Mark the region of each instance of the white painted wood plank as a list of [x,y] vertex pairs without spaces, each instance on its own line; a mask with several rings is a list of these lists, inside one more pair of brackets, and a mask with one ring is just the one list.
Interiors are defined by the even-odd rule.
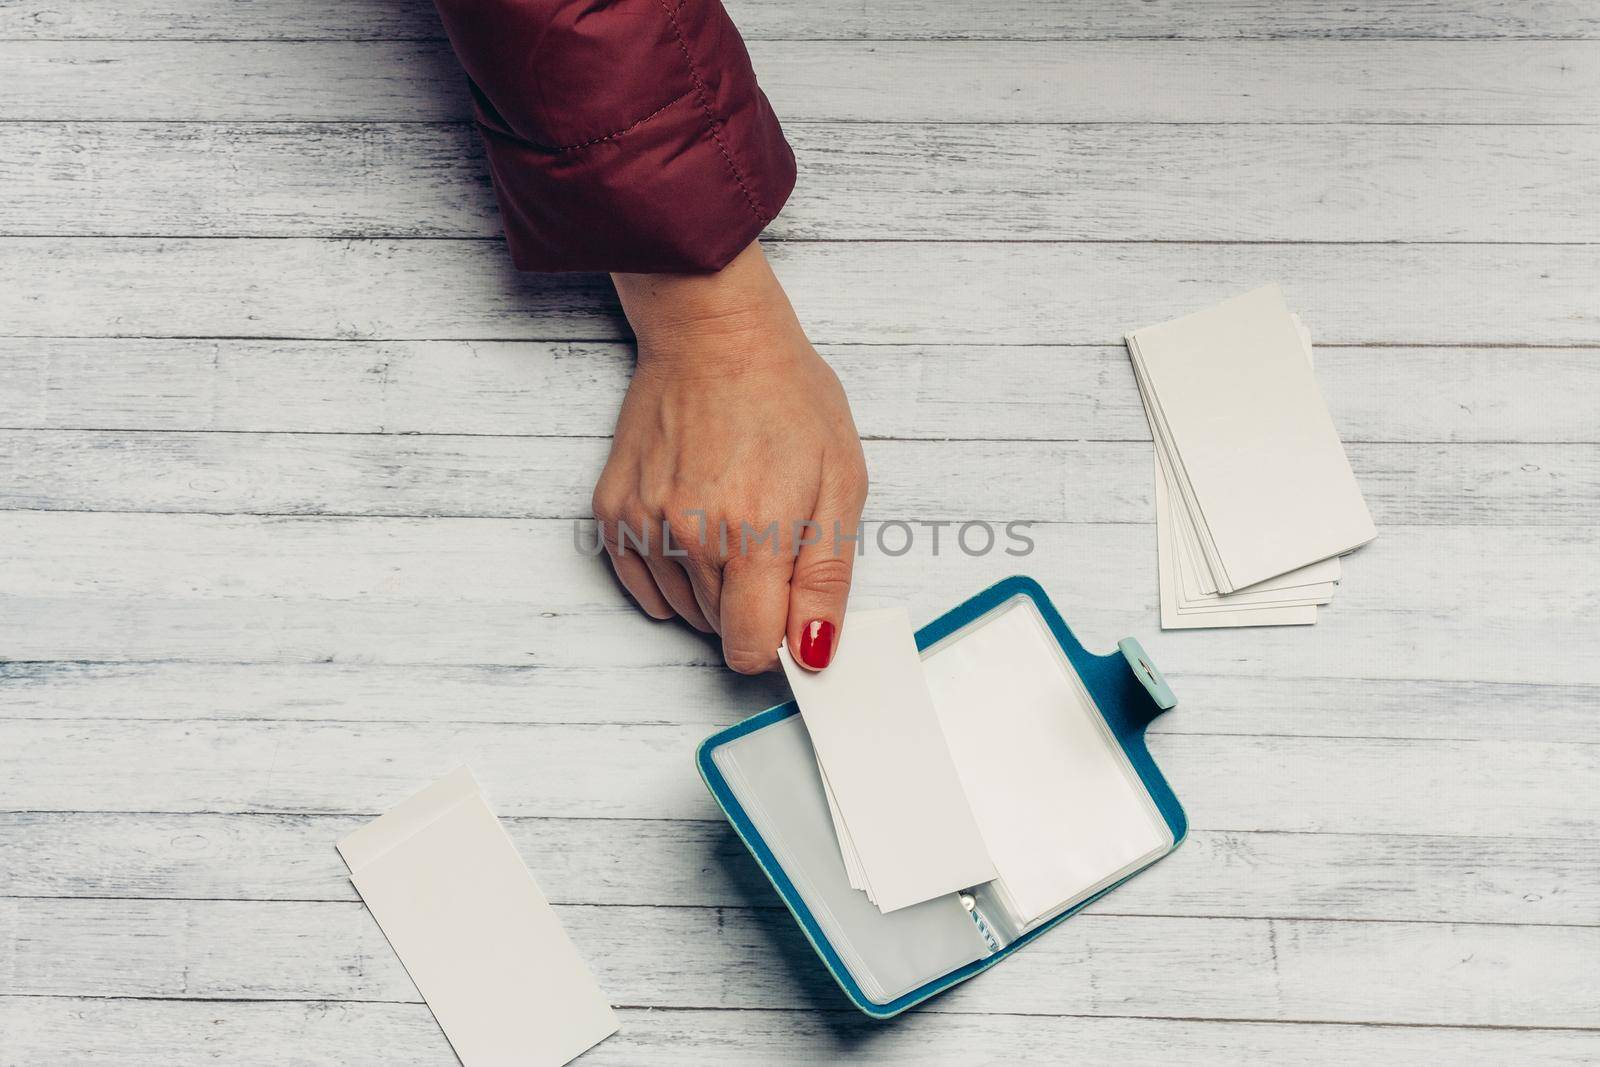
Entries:
[[[0,79],[0,120],[56,120],[467,121],[473,116],[467,79],[446,41],[381,41],[330,42],[59,40],[0,41],[0,65],[14,76]],[[1544,42],[1504,42],[1512,51],[1538,49]],[[778,46],[779,56],[816,46],[795,43]],[[1492,48],[1500,42],[1460,42],[1469,48]],[[1588,42],[1553,44],[1555,49],[1584,48]]]
[[[334,663],[106,663],[29,661],[0,663],[0,718],[75,719],[229,719],[486,723],[699,724],[708,727],[729,722],[730,709],[758,710],[788,700],[788,687],[778,673],[748,679],[719,666],[664,666],[603,668],[430,666]],[[1541,687],[1528,687],[1527,702],[1546,710],[1539,718],[1567,739],[1582,739],[1590,734],[1576,712],[1570,713],[1580,737],[1566,736],[1567,706],[1584,704],[1585,687]],[[1530,718],[1501,708],[1499,699],[1472,700],[1483,709],[1469,720],[1509,728]],[[1381,703],[1396,713],[1411,701],[1412,689],[1396,682],[1396,696]],[[1449,736],[1473,736],[1470,726]],[[1594,724],[1595,741],[1600,741],[1600,724]]]
[[[590,517],[592,491],[610,446],[609,439],[419,435],[332,435],[23,430],[0,432],[0,509],[578,519]],[[1151,449],[1142,442],[966,441],[875,440],[864,445],[872,486],[865,513],[867,521],[1007,521],[1140,523],[1152,521]],[[1378,524],[1594,526],[1600,519],[1600,451],[1587,444],[1350,444],[1346,450]],[[981,549],[983,534],[968,541]]]
[[[362,41],[334,42],[47,40],[0,41],[0,67],[11,75],[0,80],[0,120],[104,119],[109,120],[328,120],[463,121],[472,118],[470,93],[464,73],[446,41]],[[1544,42],[1504,42],[1513,51],[1539,48]],[[1491,49],[1500,42],[1461,42],[1466,48]],[[1552,44],[1556,50],[1586,47],[1586,41]],[[807,45],[783,45],[777,51],[782,55]]]
[[[0,555],[0,586],[8,591],[8,610],[0,613],[0,654],[11,660],[150,660],[472,664],[616,668],[720,662],[720,650],[682,626],[655,624],[632,609],[603,562],[574,555],[569,524],[481,520],[303,519],[12,512],[0,516],[7,551]],[[1157,635],[1153,526],[1075,524],[1035,526],[1036,551],[1027,557],[932,555],[927,546],[897,558],[871,551],[858,564],[853,599],[858,606],[902,604],[920,624],[1011,572],[1038,577],[1089,648],[1109,649],[1127,633],[1140,633],[1165,670],[1181,681],[1185,672],[1295,678],[1392,678],[1593,685],[1600,682],[1600,662],[1572,651],[1600,645],[1594,602],[1593,530],[1573,527],[1390,527],[1347,562],[1345,583],[1317,626],[1306,630],[1233,630]]]
[[[773,239],[1292,241],[1600,241],[1600,126],[1320,125],[1292,128],[1249,125],[978,125],[834,124],[797,122],[786,127],[804,178],[768,233]],[[464,124],[27,123],[0,123],[0,173],[12,202],[0,232],[27,235],[491,237],[502,231],[477,135]]]
[[1238,125],[1066,126],[845,124],[797,124],[791,137],[804,179],[770,231],[779,239],[1134,240],[1187,241],[1582,241],[1600,236],[1600,126],[1526,127],[1502,126],[1324,125],[1297,127]]
[[[1324,1021],[1581,1027],[1593,1025],[1596,981],[1600,979],[1600,928],[1173,918],[1080,915],[978,979],[958,987],[922,1010],[928,1014],[988,1012]],[[358,903],[52,900],[0,900],[0,938],[9,950],[7,992],[54,995],[165,996],[201,998],[417,1001],[415,989],[369,915]],[[557,906],[558,914],[611,999],[624,1006],[761,1008],[846,1005],[785,910]]]
[[[225,431],[609,436],[633,363],[633,346],[620,343],[514,342],[374,342],[162,339],[0,338],[0,427],[34,429],[218,430]],[[1148,440],[1149,433],[1124,347],[872,345],[821,347],[849,393],[855,420],[864,436],[931,439]],[[1317,376],[1344,441],[1600,443],[1600,354],[1586,349],[1321,347],[1317,354]]]
[[[1228,244],[950,244],[866,243],[776,243],[771,256],[815,342],[1117,344],[1125,330],[1203,307],[1268,280],[1276,280],[1322,344],[1600,344],[1600,306],[1593,300],[1600,264],[1596,246]],[[8,335],[395,338],[614,339],[623,333],[610,285],[590,275],[517,275],[499,242],[17,238],[0,242],[0,318]]]
[[[1600,43],[1589,41],[1051,41],[818,41],[751,42],[752,63],[784,123],[806,120],[969,122],[1319,122],[1592,123],[1600,119]],[[0,119],[69,120],[460,121],[473,115],[464,76],[444,41],[140,41],[84,39],[0,43],[0,67],[13,75],[0,81]]]
[[1586,41],[1323,41],[1147,40],[1075,42],[966,41],[756,42],[751,50],[758,77],[784,119],[1061,122],[1594,122],[1600,115],[1600,58]]
[[[720,725],[739,709],[755,710],[788,700],[788,688],[779,674],[747,679],[717,666],[576,667],[448,666],[351,663],[56,662],[0,662],[0,717],[47,719],[243,719],[363,722],[509,722]],[[1592,686],[1325,677],[1301,678],[1286,673],[1298,665],[1278,661],[1273,675],[1173,673],[1183,712],[1159,718],[1152,733],[1269,733],[1290,735],[1600,742],[1600,719],[1593,714],[1600,690]]]
[[[985,0],[983,4],[950,6],[911,0],[890,0],[865,7],[852,0],[824,0],[799,6],[774,0],[730,0],[726,7],[748,38],[989,38],[1094,39],[1111,37],[1198,38],[1340,37],[1365,39],[1404,38],[1600,37],[1600,16],[1583,0],[1547,0],[1535,6],[1510,0],[1476,0],[1472,4],[1423,0],[1332,7],[1314,0],[1232,0],[1198,5],[1169,0],[1142,3],[1082,5],[1065,0]],[[0,8],[0,37],[12,39],[75,38],[194,39],[434,38],[441,35],[437,15],[428,0],[354,0],[331,7],[311,0],[285,0],[265,9],[244,0],[83,0],[67,6],[42,0],[21,0]]]
[[26,123],[0,123],[0,178],[18,197],[0,224],[0,232],[16,234],[246,235],[448,237],[498,237],[501,229],[478,136],[465,125],[401,124],[374,125],[259,123],[245,126],[204,123]]
[[[1428,921],[1593,926],[1600,915],[1600,853],[1583,841],[1358,834],[1298,834],[1196,830],[1177,853],[1091,907],[1098,914]],[[358,899],[332,843],[366,821],[355,816],[183,815],[91,813],[0,814],[0,896],[340,900]],[[726,823],[663,820],[506,818],[503,822],[549,898],[557,903],[729,907],[776,902],[768,883]]]
[[[689,726],[446,725],[303,722],[66,722],[15,720],[0,723],[0,769],[6,773],[5,810],[38,811],[376,813],[461,765],[471,766],[500,814],[551,817],[714,819],[718,812],[693,768],[693,751],[708,730]],[[1600,827],[1600,746],[1564,743],[1162,734],[1151,745],[1197,829],[1588,838]],[[160,755],[131,761],[135,750]]]
[[[779,1067],[812,1067],[819,1062],[887,1067],[1054,1062],[1069,1048],[1075,1064],[1165,1063],[1177,1048],[1191,1064],[1273,1063],[1289,1067],[1345,1067],[1352,1063],[1381,1062],[1399,1067],[1433,1067],[1440,1062],[1514,1062],[1532,1067],[1588,1067],[1600,1053],[1600,1037],[1591,1031],[1272,1023],[1102,1017],[976,1016],[923,1012],[889,1027],[847,1011],[713,1011],[623,1008],[620,1032],[585,1055],[585,1067],[635,1066],[642,1062],[698,1067],[746,1067],[754,1061]],[[197,1049],[235,1067],[280,1067],[284,1062],[397,1067],[452,1067],[457,1062],[428,1010],[420,1004],[285,1002],[217,1002],[0,997],[0,1019],[6,1019],[9,1048],[20,1063],[114,1064],[118,1067],[163,1067],[191,1061]]]

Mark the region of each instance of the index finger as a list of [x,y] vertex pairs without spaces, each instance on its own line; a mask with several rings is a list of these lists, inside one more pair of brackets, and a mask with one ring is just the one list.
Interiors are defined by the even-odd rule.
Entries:
[[740,673],[757,674],[774,669],[777,664],[777,651],[784,638],[791,559],[787,556],[756,552],[732,557],[724,569],[719,609],[725,659],[729,667]]

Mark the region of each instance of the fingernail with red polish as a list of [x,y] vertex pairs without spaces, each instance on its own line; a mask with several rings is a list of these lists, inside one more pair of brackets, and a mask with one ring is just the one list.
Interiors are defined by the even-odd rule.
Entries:
[[828,620],[811,620],[803,629],[800,641],[800,658],[805,665],[814,670],[820,670],[828,666],[832,658],[834,649],[835,625]]

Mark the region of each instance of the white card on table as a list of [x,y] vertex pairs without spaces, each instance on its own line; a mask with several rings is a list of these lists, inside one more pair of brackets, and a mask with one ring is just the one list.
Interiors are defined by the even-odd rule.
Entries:
[[1031,601],[1019,600],[929,654],[924,662],[930,688],[975,815],[1006,894],[1024,924],[1033,923],[1095,893],[1173,846],[1172,833],[1078,676]]
[[485,804],[470,773],[463,767],[337,843],[355,885],[465,1067],[512,1065],[560,1067],[619,1029],[615,1015],[495,816]]
[[1154,414],[1170,444],[1178,478],[1212,560],[1219,590],[1225,594],[1346,551],[1372,539],[1377,534],[1303,351],[1299,334],[1276,286],[1268,286],[1183,318],[1135,331],[1133,351]]
[[796,664],[785,646],[778,651],[821,767],[876,905],[885,913],[994,879],[996,873],[970,810],[930,696],[908,617],[901,608],[849,613],[834,658],[825,670],[813,673]]

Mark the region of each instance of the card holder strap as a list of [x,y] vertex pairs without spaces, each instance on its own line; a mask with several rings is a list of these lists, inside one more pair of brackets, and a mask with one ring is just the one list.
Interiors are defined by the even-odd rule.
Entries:
[[1127,637],[1118,642],[1118,647],[1132,672],[1145,689],[1156,708],[1157,714],[1176,706],[1178,700],[1163,675],[1137,639],[1133,637]]
[[1104,656],[1094,656],[1091,670],[1083,673],[1093,676],[1093,682],[1086,678],[1113,730],[1174,835],[1174,839],[1181,842],[1187,834],[1187,817],[1172,790],[1151,756],[1145,742],[1146,727],[1161,713],[1177,704],[1176,697],[1157,666],[1135,638],[1126,638],[1119,642],[1118,651]]
[[1139,739],[1152,721],[1164,711],[1176,706],[1176,696],[1151,658],[1135,638],[1126,638],[1119,642],[1118,651],[1105,655],[1090,655],[1088,669],[1080,670],[1115,733],[1125,744]]

